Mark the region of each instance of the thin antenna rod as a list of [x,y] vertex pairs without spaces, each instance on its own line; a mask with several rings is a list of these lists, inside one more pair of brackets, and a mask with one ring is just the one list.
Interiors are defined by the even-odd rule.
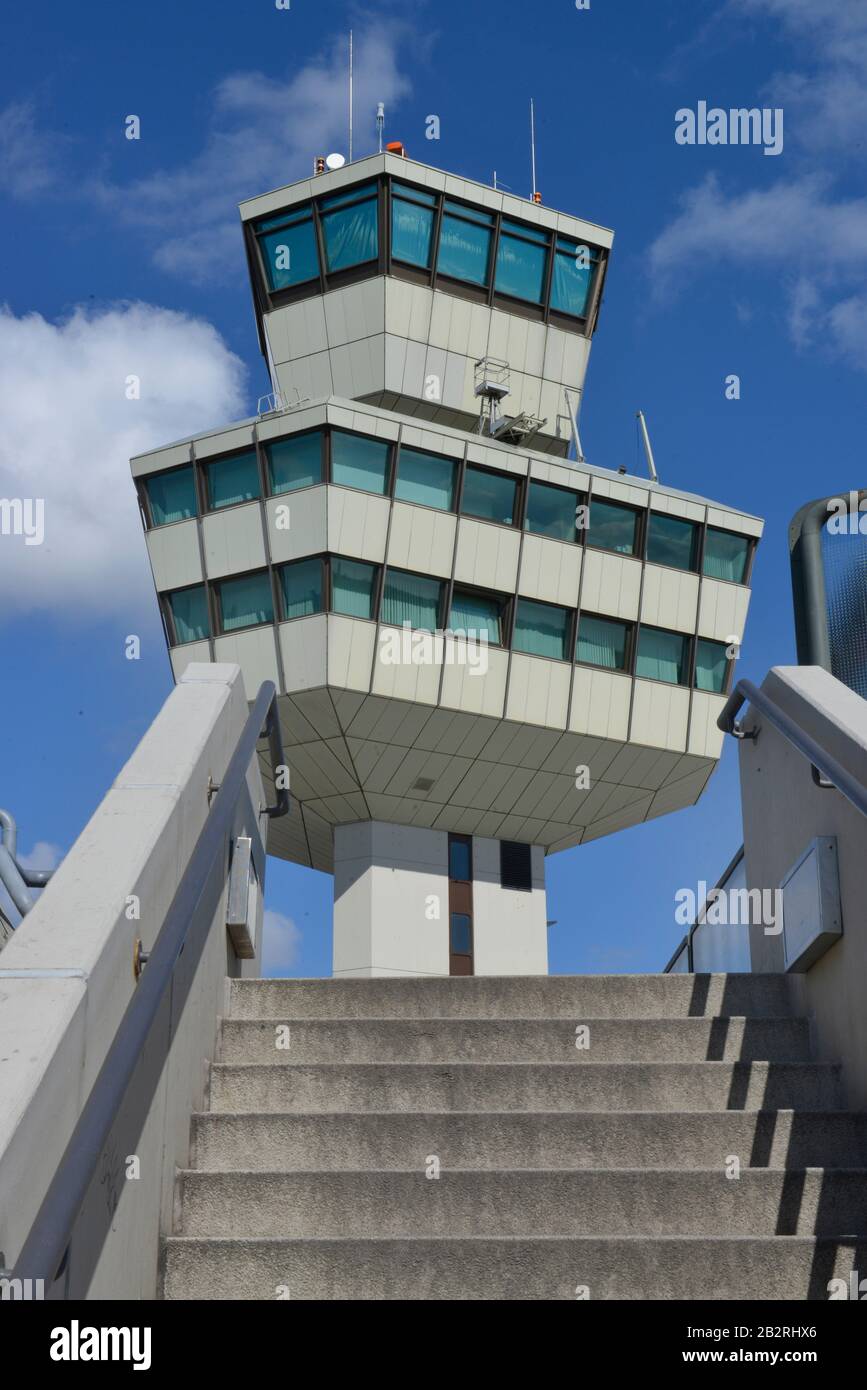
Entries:
[[353,31],[350,29],[349,44],[349,156],[348,156],[350,164],[353,158]]
[[531,97],[530,105],[531,152],[532,180],[532,192],[534,200],[536,193],[536,169],[535,146],[534,102]]
[[658,482],[658,476],[644,413],[640,410],[637,414],[649,470],[650,476],[654,483]]

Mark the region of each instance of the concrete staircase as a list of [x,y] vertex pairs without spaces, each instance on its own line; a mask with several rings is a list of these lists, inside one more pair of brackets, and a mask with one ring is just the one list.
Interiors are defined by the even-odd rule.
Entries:
[[[867,1115],[846,1112],[838,1067],[811,1061],[808,1021],[794,1016],[784,975],[651,976],[232,981],[230,1015],[223,1023],[221,1061],[213,1068],[209,1112],[194,1117],[193,1168],[178,1175],[177,1233],[166,1242],[164,1296],[168,1299],[576,1299],[585,1288],[590,1299],[827,1299],[828,1280],[867,1270]],[[589,1048],[576,1048],[576,1028],[589,1027]],[[740,1177],[726,1176],[732,1157],[740,1160]]]

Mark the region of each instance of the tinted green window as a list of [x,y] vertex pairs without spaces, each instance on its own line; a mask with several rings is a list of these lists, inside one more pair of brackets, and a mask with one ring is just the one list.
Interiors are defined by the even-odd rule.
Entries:
[[310,434],[300,435],[273,442],[266,447],[271,493],[277,495],[295,489],[321,483],[323,479],[322,466],[322,435],[320,431]]
[[585,615],[581,615],[579,622],[576,650],[576,661],[613,670],[625,670],[627,665],[629,628],[626,624],[613,620]]
[[521,598],[517,604],[516,620],[513,641],[514,650],[564,660],[567,656],[567,639],[570,613],[565,609]]
[[392,196],[392,258],[426,269],[430,268],[436,197],[399,184],[394,184]]
[[314,227],[311,210],[308,206],[289,217],[285,215],[263,220],[257,224],[258,238],[265,266],[268,288],[273,291],[284,289],[319,278],[319,267]]
[[456,464],[453,460],[411,449],[401,448],[398,462],[398,471],[395,493],[397,499],[421,504],[443,510],[453,510]]
[[697,640],[696,655],[695,686],[701,690],[723,693],[725,689],[728,667],[727,645],[701,638]]
[[648,529],[647,558],[649,562],[689,571],[696,569],[698,529],[693,523],[665,514],[652,511],[649,516]]
[[[322,201],[319,206],[326,254],[326,271],[334,272],[375,259],[378,255],[378,206],[376,185],[371,184]],[[351,201],[359,198],[363,194],[367,195],[363,201]]]
[[517,484],[514,479],[471,466],[466,468],[462,501],[462,511],[471,516],[508,525],[514,524]]
[[643,627],[639,630],[636,667],[636,676],[678,684],[686,684],[688,677],[688,640],[684,635],[652,628]]
[[452,954],[463,954],[470,955],[472,951],[472,930],[470,917],[466,914],[450,913],[450,950]]
[[279,573],[282,591],[284,615],[287,620],[321,612],[323,608],[323,592],[322,563],[319,558],[305,560],[282,567]]
[[581,501],[579,493],[531,480],[529,485],[527,513],[524,527],[529,531],[559,539],[572,541],[576,540],[577,509]]
[[383,597],[381,621],[387,625],[402,626],[408,623],[415,629],[434,631],[439,627],[443,586],[440,581],[390,568],[386,575]]
[[703,571],[706,576],[742,584],[745,578],[749,553],[750,542],[747,538],[708,526],[705,538],[703,564]]
[[258,465],[255,450],[218,461],[207,465],[207,480],[208,502],[210,508],[217,509],[257,498],[259,494],[259,480]]
[[637,543],[638,514],[630,509],[616,504],[593,500],[590,505],[586,543],[593,547],[607,550],[626,555],[635,555]]
[[274,618],[271,588],[268,573],[221,581],[218,590],[222,627],[225,632],[266,623],[272,623]]
[[331,439],[332,459],[332,482],[378,494],[384,494],[386,490],[388,468],[389,446],[387,442],[339,431],[332,431]]
[[551,298],[551,309],[576,317],[582,318],[586,316],[590,294],[599,254],[585,245],[558,236],[554,265]]
[[491,247],[493,234],[493,216],[474,209],[468,209],[446,200],[442,219],[437,267],[438,273],[470,283],[483,286],[488,284]]
[[448,627],[452,632],[471,634],[476,641],[483,636],[488,642],[497,645],[502,645],[502,619],[503,605],[499,599],[456,589],[453,594],[452,604]]
[[196,515],[195,485],[192,467],[185,467],[168,472],[154,474],[147,477],[144,484],[149,506],[151,525],[155,527],[190,518]]
[[204,586],[200,585],[171,593],[167,597],[172,623],[174,641],[176,645],[209,638],[210,626]]
[[545,244],[546,236],[503,219],[498,246],[495,283],[495,289],[500,293],[538,304],[543,302],[548,253]]
[[334,557],[332,561],[332,597],[331,606],[333,611],[355,617],[370,619],[374,618],[375,585],[377,570],[375,565]]

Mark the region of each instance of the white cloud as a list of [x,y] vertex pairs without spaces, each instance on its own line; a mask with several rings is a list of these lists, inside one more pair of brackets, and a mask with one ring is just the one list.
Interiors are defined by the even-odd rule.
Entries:
[[39,130],[33,101],[11,103],[0,112],[0,188],[15,197],[25,199],[40,195],[57,182],[61,172],[60,155],[67,138]]
[[[162,268],[202,284],[234,272],[242,265],[240,233],[236,205],[243,200],[309,175],[314,156],[337,150],[348,153],[347,40],[343,37],[283,81],[258,72],[236,73],[225,78],[215,90],[210,128],[200,153],[191,162],[130,183],[103,181],[90,190],[121,221],[149,233],[156,263]],[[398,69],[397,49],[408,33],[405,25],[393,19],[386,28],[373,27],[355,34],[355,158],[374,152],[376,102],[385,101],[389,114],[411,86]]]
[[274,910],[266,908],[264,912],[263,930],[262,977],[279,977],[287,974],[296,961],[301,941],[301,932],[293,920]]
[[[0,588],[6,615],[40,611],[63,614],[67,621],[78,616],[140,612],[153,603],[152,585],[129,462],[131,456],[243,415],[245,368],[209,323],[144,303],[127,303],[91,312],[79,308],[65,321],[53,324],[35,313],[19,318],[4,307],[0,316],[0,499],[44,499],[45,535],[42,545],[26,545],[22,535],[0,534]],[[140,379],[140,400],[126,399],[126,380],[132,375]]]

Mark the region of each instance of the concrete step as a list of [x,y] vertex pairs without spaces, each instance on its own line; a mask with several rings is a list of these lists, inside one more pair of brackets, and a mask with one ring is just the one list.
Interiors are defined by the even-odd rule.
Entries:
[[[830,1279],[849,1280],[852,1270],[867,1271],[867,1242],[804,1237],[555,1239],[545,1240],[359,1240],[207,1239],[178,1237],[167,1240],[164,1297],[171,1300],[552,1300],[576,1300],[578,1287],[587,1288],[591,1300],[765,1300],[828,1301]],[[718,1346],[696,1340],[696,1347]]]
[[216,1112],[393,1111],[637,1111],[706,1111],[778,1109],[839,1110],[843,1104],[838,1066],[827,1064],[796,1064],[769,1062],[618,1063],[550,1064],[374,1064],[352,1063],[282,1066],[217,1064],[211,1070],[211,1110]]
[[811,1169],[793,1171],[743,1169],[738,1179],[727,1178],[722,1162],[716,1169],[686,1170],[469,1171],[443,1169],[438,1180],[426,1177],[424,1154],[413,1171],[264,1173],[187,1171],[179,1174],[180,1218],[178,1234],[214,1237],[284,1237],[293,1239],[486,1237],[490,1238],[747,1235],[867,1235],[867,1170]]
[[695,975],[662,974],[652,975],[493,977],[449,978],[297,979],[231,980],[229,1013],[236,1018],[285,1020],[289,1019],[478,1018],[564,1018],[576,1023],[592,1018],[750,1017],[781,1017],[793,1014],[790,982],[785,975]]
[[[220,1060],[230,1064],[289,1064],[331,1062],[382,1063],[448,1063],[453,1061],[547,1063],[737,1060],[810,1061],[809,1025],[804,1018],[752,1019],[751,1018],[593,1019],[585,1024],[574,1019],[370,1019],[274,1020],[228,1019],[223,1021]],[[586,1030],[581,1048],[576,1046],[576,1025]]]
[[264,1171],[414,1168],[427,1154],[437,1154],[445,1168],[552,1169],[662,1167],[672,1169],[708,1168],[720,1165],[728,1155],[737,1154],[745,1166],[801,1169],[806,1166],[867,1167],[867,1115],[844,1112],[727,1111],[683,1113],[643,1112],[491,1113],[200,1114],[194,1120],[194,1167],[214,1171],[246,1169]]

